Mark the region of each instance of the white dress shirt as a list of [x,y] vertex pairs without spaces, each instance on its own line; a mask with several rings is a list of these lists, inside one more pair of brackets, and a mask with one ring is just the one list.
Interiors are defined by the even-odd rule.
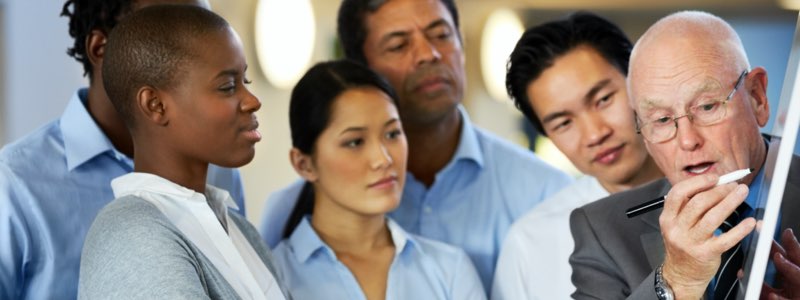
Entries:
[[573,209],[610,195],[593,176],[584,176],[546,200],[522,217],[511,226],[502,246],[496,270],[491,293],[491,299],[539,299],[543,300],[558,299],[569,299],[571,294],[575,289],[571,281],[571,268],[568,261],[574,247],[569,225],[569,216]]

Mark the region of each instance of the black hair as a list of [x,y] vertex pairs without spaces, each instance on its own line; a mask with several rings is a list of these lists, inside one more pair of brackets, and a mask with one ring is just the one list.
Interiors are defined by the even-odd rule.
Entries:
[[[338,12],[337,23],[337,33],[346,58],[354,60],[366,64],[366,58],[364,54],[363,47],[367,34],[367,30],[365,22],[367,13],[373,13],[389,0],[343,0]],[[459,15],[454,0],[440,0],[445,6],[452,17],[456,32],[460,32],[459,27]],[[460,40],[461,36],[457,34]]]
[[84,69],[84,76],[88,74],[91,80],[93,74],[92,65],[87,56],[86,39],[92,30],[100,30],[107,34],[114,28],[121,17],[131,11],[133,1],[129,0],[67,0],[63,6],[60,16],[64,16],[69,18],[69,34],[73,39],[73,46],[67,50],[67,54],[82,64]]
[[[396,106],[398,98],[395,92],[385,79],[361,63],[346,59],[319,63],[310,68],[303,76],[292,90],[290,102],[289,117],[292,142],[292,146],[304,154],[311,155],[315,152],[316,141],[329,124],[331,109],[337,97],[346,91],[354,88],[367,87],[377,88],[388,96]],[[305,215],[313,213],[314,199],[313,187],[310,182],[305,182],[296,204],[286,224],[283,234],[284,238],[289,237]]]
[[506,86],[508,94],[515,105],[541,134],[546,135],[541,122],[537,117],[531,105],[527,93],[528,86],[541,75],[543,71],[552,66],[555,60],[580,46],[588,46],[596,51],[613,66],[619,70],[622,74],[627,75],[629,61],[632,45],[630,41],[620,28],[602,17],[586,12],[578,12],[559,20],[549,22],[527,29],[519,40],[509,58],[507,65]]
[[222,17],[204,8],[190,5],[155,5],[138,10],[122,20],[109,36],[105,52],[105,61],[102,72],[105,89],[112,103],[130,129],[135,127],[133,109],[137,91],[145,85],[161,89],[169,89],[175,87],[180,81],[181,75],[197,56],[198,41],[208,34],[227,30],[231,27]]

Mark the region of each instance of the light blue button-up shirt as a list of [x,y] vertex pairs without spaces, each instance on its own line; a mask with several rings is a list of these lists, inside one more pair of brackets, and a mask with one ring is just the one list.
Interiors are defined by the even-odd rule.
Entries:
[[[395,254],[389,270],[386,289],[386,300],[401,299],[486,299],[485,293],[481,286],[475,269],[467,255],[460,249],[443,243],[415,236],[407,233],[390,219],[386,220],[395,248]],[[312,227],[307,215],[301,222],[289,238],[284,240],[274,249],[273,254],[278,271],[294,300],[339,299],[367,300],[355,277],[345,265],[338,260],[333,250],[322,241]]]
[[[99,210],[114,198],[110,184],[112,179],[132,171],[133,163],[130,158],[116,150],[86,110],[87,89],[81,89],[73,95],[60,119],[52,122],[0,150],[0,299],[74,299],[77,295],[79,262],[85,235]],[[243,208],[243,193],[239,174],[236,170],[213,167],[209,169],[209,183],[230,191],[239,206]]]
[[[465,250],[472,260],[487,291],[491,286],[495,266],[505,234],[513,222],[536,205],[571,182],[571,177],[544,162],[528,150],[518,147],[472,125],[466,112],[461,109],[462,127],[456,152],[450,162],[436,174],[434,185],[427,187],[408,172],[400,206],[389,215],[408,232],[457,246]],[[280,240],[284,227],[302,186],[302,181],[297,181],[288,187],[271,195],[267,201],[260,230],[269,245],[274,247]]]

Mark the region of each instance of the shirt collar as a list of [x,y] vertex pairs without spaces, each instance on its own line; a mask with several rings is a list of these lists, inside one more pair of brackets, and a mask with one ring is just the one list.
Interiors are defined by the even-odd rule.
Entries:
[[478,140],[476,130],[473,126],[466,110],[460,104],[458,108],[462,121],[462,125],[460,134],[459,143],[451,163],[460,160],[473,160],[478,166],[482,168],[484,163],[483,153]]
[[119,160],[122,160],[132,164],[129,158],[115,149],[110,141],[95,122],[89,113],[86,104],[88,97],[88,89],[84,88],[79,90],[73,95],[60,119],[60,127],[62,132],[68,171],[70,171],[83,164],[102,153],[109,152]]
[[[332,259],[336,259],[333,250],[324,243],[319,237],[310,224],[310,216],[306,215],[301,221],[288,239],[289,246],[293,249],[294,255],[299,262],[304,263],[317,251],[326,251]],[[422,251],[417,241],[390,218],[386,218],[389,231],[395,246],[395,254],[398,256],[412,247],[420,251]]]
[[302,263],[304,263],[317,251],[321,249],[328,249],[330,255],[333,257],[333,251],[328,248],[326,244],[322,241],[310,225],[309,216],[305,215],[302,219],[289,238],[288,242],[294,252],[295,258]]
[[212,206],[222,206],[238,210],[238,206],[227,191],[215,187],[211,185],[206,185],[206,196],[195,191],[177,184],[157,175],[146,173],[132,172],[116,178],[111,181],[111,184],[115,197],[118,198],[128,195],[135,195],[146,192],[182,199],[194,201],[206,201],[207,198]]
[[411,251],[412,248],[422,252],[422,249],[419,244],[416,240],[414,236],[410,235],[398,224],[393,220],[391,218],[387,218],[387,226],[389,229],[393,242],[395,246],[395,252],[396,256],[400,256],[403,252]]

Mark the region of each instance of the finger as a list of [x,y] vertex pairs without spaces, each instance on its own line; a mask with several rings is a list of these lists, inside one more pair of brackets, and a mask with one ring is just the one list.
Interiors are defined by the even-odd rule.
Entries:
[[780,253],[784,255],[786,255],[786,251],[784,249],[777,241],[773,240],[772,242],[772,246],[770,249],[770,257],[774,257],[775,253]]
[[709,237],[732,212],[745,200],[748,190],[747,185],[739,185],[731,183],[704,191],[697,194],[688,202],[680,213],[678,222],[687,228],[695,228],[700,229],[695,233],[702,233],[701,239]]
[[770,293],[770,295],[769,299],[772,300],[790,300],[792,299],[785,298],[781,296],[776,293]]
[[784,285],[788,287],[800,287],[800,266],[788,260],[781,253],[776,253],[773,257],[773,262],[777,271],[785,281]]
[[713,252],[721,254],[737,245],[745,237],[755,229],[755,219],[751,217],[748,217],[735,226],[727,232],[713,238],[710,246]]
[[[744,202],[749,191],[748,187],[743,184],[738,184],[733,191],[729,193],[720,201],[711,207],[692,228],[694,233],[698,234],[698,238],[706,237],[712,235],[740,205]],[[707,193],[711,197],[712,192],[720,192],[725,190],[723,189],[718,190],[715,188],[714,190],[703,193],[704,197]]]
[[800,243],[798,241],[791,228],[784,230],[781,239],[785,252],[783,253],[788,259],[796,264],[800,264]]
[[769,299],[773,296],[770,295],[777,295],[778,291],[765,283],[762,283],[762,286],[759,299]]
[[678,183],[672,187],[665,198],[664,207],[660,219],[662,227],[665,225],[670,225],[681,210],[684,205],[691,197],[700,192],[711,188],[715,185],[719,177],[712,174],[708,174],[690,178]]

